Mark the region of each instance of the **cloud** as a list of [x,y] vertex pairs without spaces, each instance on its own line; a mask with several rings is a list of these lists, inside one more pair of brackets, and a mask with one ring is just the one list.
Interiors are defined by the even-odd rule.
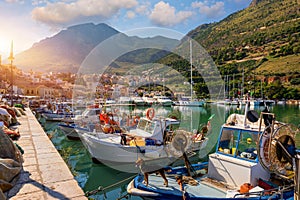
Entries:
[[127,11],[126,16],[128,19],[131,19],[135,17],[135,13],[132,11]]
[[104,0],[78,0],[70,3],[65,2],[47,3],[47,5],[43,7],[36,7],[32,12],[32,18],[38,21],[46,24],[52,26],[56,26],[65,25],[75,21],[83,18],[94,17],[98,17],[98,19],[106,19],[111,17],[116,14],[122,9],[130,9],[134,7],[138,4],[136,0],[108,0],[110,1]]
[[207,5],[209,4],[208,1],[204,1],[206,2],[193,2],[192,5],[193,8],[197,8],[199,9],[199,13],[202,14],[206,15],[208,17],[212,18],[216,18],[221,16],[225,14],[224,6],[224,2],[216,2],[216,3],[212,5]]
[[155,5],[153,10],[152,11],[149,16],[149,18],[151,21],[153,23],[157,25],[164,26],[173,26],[175,25],[183,22],[193,15],[193,12],[189,11],[182,11],[176,12],[176,11],[175,7],[169,5],[169,3],[166,3],[162,1],[160,1]]
[[5,0],[5,2],[10,3],[19,3],[24,4],[24,0]]
[[149,2],[145,2],[136,7],[135,12],[136,10],[136,13],[143,15],[149,15],[150,13],[150,9],[149,9],[151,4]]

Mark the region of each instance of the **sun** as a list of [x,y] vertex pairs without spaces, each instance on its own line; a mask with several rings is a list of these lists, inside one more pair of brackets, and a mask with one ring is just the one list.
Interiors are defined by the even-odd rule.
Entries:
[[11,40],[4,36],[0,34],[0,54],[2,58],[2,60],[7,59],[8,55],[9,56],[11,45]]

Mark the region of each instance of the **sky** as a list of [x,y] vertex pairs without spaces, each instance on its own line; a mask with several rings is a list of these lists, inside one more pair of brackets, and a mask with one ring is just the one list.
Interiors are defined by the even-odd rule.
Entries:
[[9,54],[12,41],[15,54],[30,48],[33,44],[56,34],[60,31],[70,26],[85,23],[105,23],[121,32],[148,27],[156,27],[170,29],[181,34],[185,34],[202,24],[207,23],[218,22],[234,12],[241,10],[249,6],[252,0],[142,0],[45,0],[0,0],[0,53],[3,61]]

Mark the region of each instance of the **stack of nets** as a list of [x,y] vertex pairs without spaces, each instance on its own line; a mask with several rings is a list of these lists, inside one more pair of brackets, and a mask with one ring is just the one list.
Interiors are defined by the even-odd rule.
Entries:
[[22,161],[23,163],[22,155],[20,151],[10,138],[1,130],[0,131],[0,199],[6,199],[6,198],[3,193],[6,192],[12,188],[16,183],[19,178],[20,173],[22,168]]

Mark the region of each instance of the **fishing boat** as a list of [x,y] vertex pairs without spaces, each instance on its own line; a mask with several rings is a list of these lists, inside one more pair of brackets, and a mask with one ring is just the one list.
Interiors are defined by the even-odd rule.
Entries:
[[[162,178],[156,174],[149,175],[149,185],[147,186],[143,183],[144,179],[143,175],[136,176],[127,187],[128,194],[140,196],[146,199],[196,199],[200,200],[209,199],[282,199],[293,199],[295,187],[293,177],[295,167],[299,168],[299,161],[296,167],[295,162],[293,158],[297,158],[295,155],[295,134],[300,131],[294,128],[290,125],[276,121],[273,113],[262,112],[260,116],[254,111],[247,111],[245,115],[232,114],[228,118],[225,124],[221,127],[215,153],[208,155],[208,163],[202,163],[192,166],[184,166],[178,169],[174,169],[173,176],[168,177],[169,187],[164,186]],[[187,169],[192,169],[195,168],[194,173],[189,176],[185,176]],[[185,180],[192,180],[191,183]]]
[[45,112],[41,113],[42,117],[47,121],[57,121],[68,120],[66,119],[72,120],[70,119],[74,117],[74,115],[72,113],[68,112],[59,112],[61,111],[56,112],[48,111],[49,112]]
[[40,113],[43,118],[48,121],[58,121],[70,119],[75,116],[74,115],[71,106],[70,107],[69,103],[63,102],[61,103],[59,103],[49,104],[48,109],[43,109]]
[[78,140],[80,139],[76,130],[75,131],[75,127],[78,126],[74,123],[59,123],[58,126],[60,128],[67,138],[74,140]]
[[175,142],[180,142],[191,143],[186,151],[192,153],[192,151],[198,150],[206,145],[208,138],[203,137],[199,139],[193,138],[194,134],[181,130],[174,130],[179,126],[180,122],[178,120],[169,118],[155,117],[153,107],[146,110],[146,117],[142,117],[138,120],[136,116],[131,123],[124,122],[128,125],[134,123],[135,128],[127,128],[112,126],[110,125],[116,122],[101,124],[101,130],[88,131],[87,129],[77,129],[81,140],[84,145],[89,152],[94,161],[99,161],[121,171],[132,172],[136,172],[139,170],[135,166],[135,162],[137,158],[141,158],[147,162],[161,166],[172,163],[177,159],[177,155],[174,153],[175,150],[171,148]]

